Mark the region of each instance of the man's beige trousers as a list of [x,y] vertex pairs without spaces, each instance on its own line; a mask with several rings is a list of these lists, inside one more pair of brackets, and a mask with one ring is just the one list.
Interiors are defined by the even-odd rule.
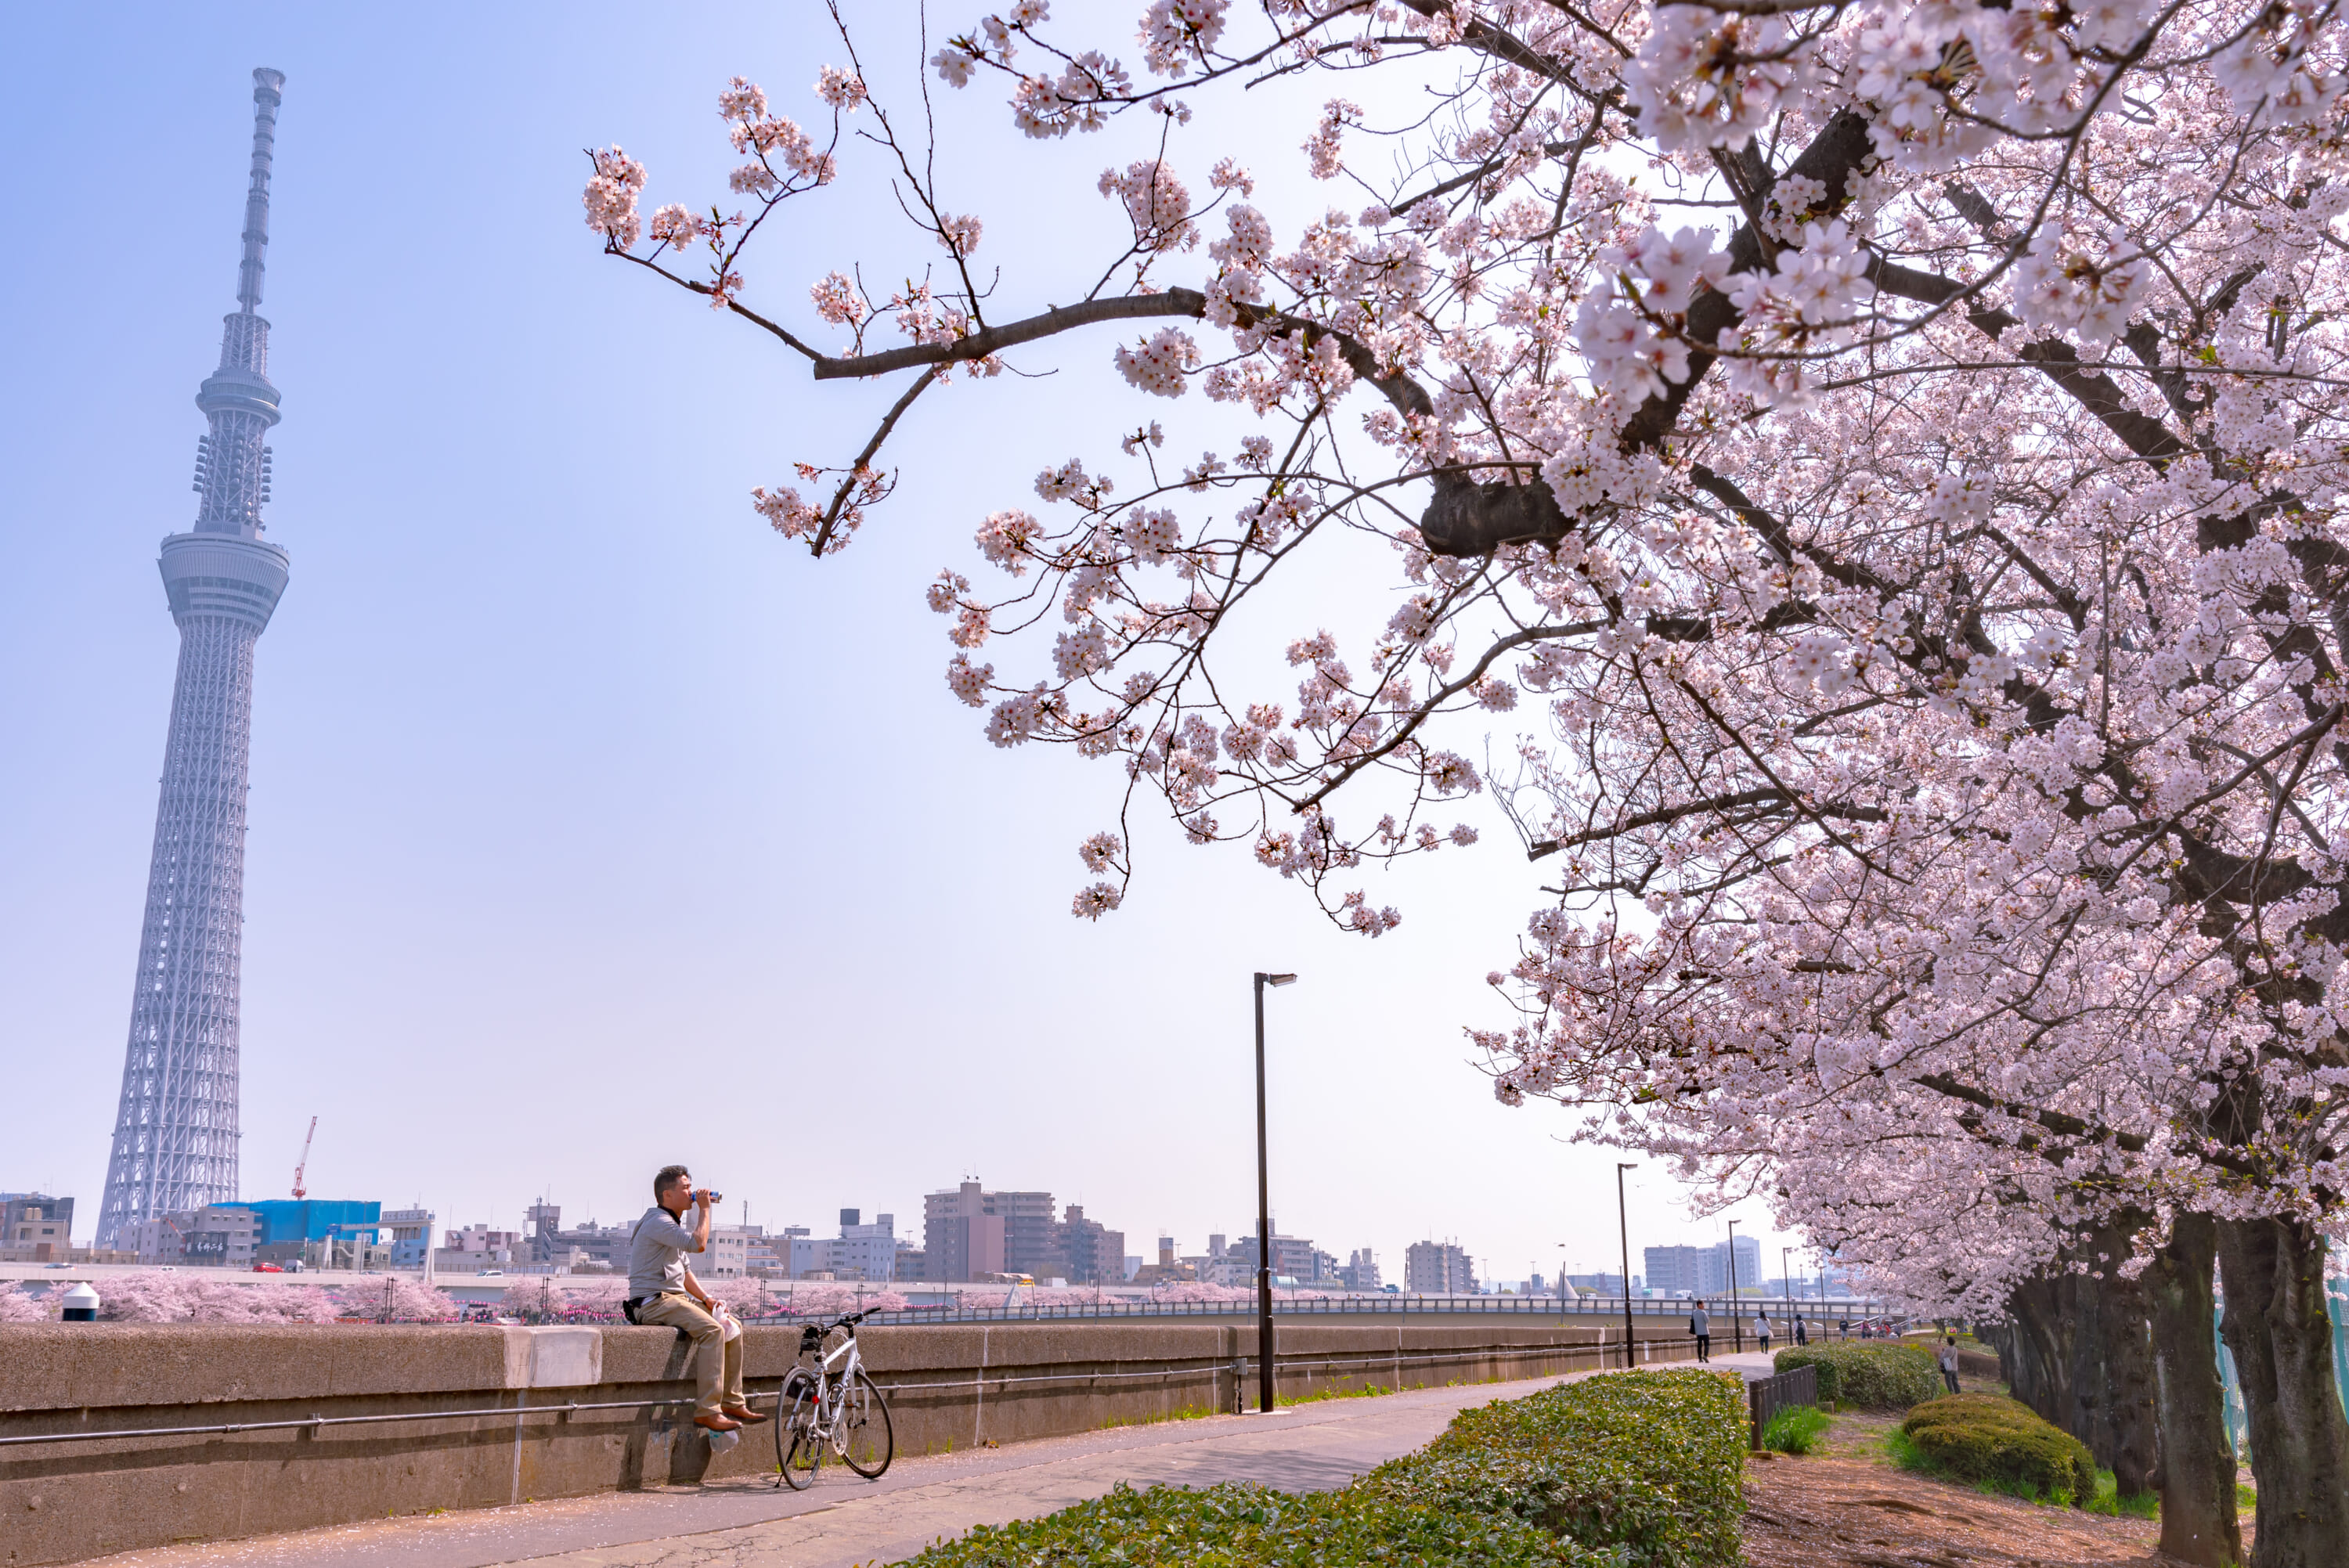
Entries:
[[718,1321],[682,1293],[664,1293],[637,1307],[639,1324],[670,1326],[685,1330],[694,1342],[698,1388],[697,1417],[719,1415],[722,1405],[742,1409],[746,1405],[741,1372],[742,1337],[727,1342]]

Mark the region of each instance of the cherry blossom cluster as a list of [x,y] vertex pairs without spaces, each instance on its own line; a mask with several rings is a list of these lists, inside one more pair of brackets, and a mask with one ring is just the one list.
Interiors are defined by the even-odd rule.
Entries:
[[[895,181],[914,222],[902,255],[882,239],[754,322],[829,380],[877,383],[895,400],[864,453],[754,499],[779,531],[831,551],[887,496],[882,447],[950,414],[1024,433],[997,369],[1082,373],[1102,389],[1102,428],[1036,435],[1034,492],[975,500],[926,594],[945,634],[947,686],[995,748],[1062,747],[1105,764],[1115,799],[1079,841],[1075,915],[1103,921],[1133,895],[1152,817],[1299,885],[1340,927],[1375,937],[1401,918],[1371,878],[1391,862],[1474,845],[1496,817],[1532,859],[1526,933],[1475,1032],[1501,1099],[1571,1106],[1580,1135],[1665,1156],[1722,1200],[1759,1192],[1822,1248],[1930,1301],[1980,1309],[2126,1215],[2281,1216],[2341,1233],[2349,1127],[2349,80],[2337,12],[2319,0],[2016,6],[1957,0],[1795,5],[1485,0],[1142,4],[1117,27],[1027,0],[952,34],[923,68],[1029,138],[1094,135],[1112,147],[1050,244],[1098,248],[1087,294],[1023,280],[1000,218],[988,238],[1003,275],[969,276],[980,198],[942,194],[862,67],[818,76],[817,99],[876,127],[840,176]],[[588,209],[608,247],[639,263],[633,184],[616,149]],[[750,227],[659,211],[653,242],[713,245],[726,300]],[[1307,140],[1268,152],[1254,106],[1278,92]],[[827,352],[799,335],[794,310],[851,340]]]

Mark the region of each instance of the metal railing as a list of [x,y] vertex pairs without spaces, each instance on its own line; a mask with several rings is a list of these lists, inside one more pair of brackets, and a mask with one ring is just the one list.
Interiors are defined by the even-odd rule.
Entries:
[[[1274,1300],[1276,1317],[1443,1317],[1599,1318],[1619,1323],[1626,1311],[1623,1298],[1528,1296],[1448,1297],[1361,1296]],[[920,1305],[871,1315],[864,1322],[876,1325],[965,1324],[1176,1318],[1219,1319],[1254,1317],[1254,1300],[1228,1302],[1142,1302],[1105,1299],[1090,1303],[1010,1303],[994,1307],[956,1304]],[[1765,1309],[1775,1324],[1786,1325],[1797,1313],[1812,1325],[1883,1321],[1895,1312],[1882,1302],[1837,1299],[1828,1301],[1746,1297],[1736,1303],[1741,1315]],[[1693,1305],[1689,1300],[1633,1297],[1629,1306],[1635,1319],[1687,1319]],[[797,1322],[801,1317],[831,1317],[843,1309],[836,1302],[805,1315],[792,1310],[787,1295],[764,1313],[737,1312],[746,1323]]]

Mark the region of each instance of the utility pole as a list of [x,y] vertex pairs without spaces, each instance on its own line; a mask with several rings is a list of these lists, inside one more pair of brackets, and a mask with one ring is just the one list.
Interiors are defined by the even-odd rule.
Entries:
[[1259,1226],[1258,1313],[1259,1413],[1270,1413],[1276,1408],[1271,1240],[1269,1215],[1267,1129],[1264,1003],[1265,987],[1291,985],[1298,977],[1293,974],[1271,975],[1257,971],[1254,975],[1257,1110],[1258,1142]]
[[1633,1163],[1618,1162],[1619,1201],[1619,1229],[1620,1236],[1624,1317],[1626,1331],[1625,1352],[1625,1367],[1630,1370],[1634,1361],[1634,1332],[1630,1295],[1630,1276],[1628,1264],[1628,1222],[1624,1186],[1624,1172],[1637,1166]]
[[1737,1222],[1729,1221],[1728,1259],[1733,1343],[1735,1353],[1742,1353],[1742,1322],[1734,1243],[1734,1231]]

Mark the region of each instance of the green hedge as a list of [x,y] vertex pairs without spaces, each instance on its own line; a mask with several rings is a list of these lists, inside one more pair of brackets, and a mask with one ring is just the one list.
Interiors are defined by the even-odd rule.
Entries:
[[1742,1384],[1723,1375],[1690,1370],[1621,1373],[1561,1386],[1528,1398],[1463,1411],[1429,1447],[1374,1470],[1358,1486],[1389,1497],[1466,1512],[1511,1514],[1588,1546],[1619,1549],[1623,1562],[1644,1568],[1692,1568],[1737,1562],[1744,1458],[1748,1434]]
[[1736,1563],[1746,1433],[1742,1389],[1733,1377],[1689,1370],[1613,1373],[1459,1413],[1437,1440],[1333,1492],[1294,1495],[1236,1482],[1207,1489],[1130,1489],[1038,1519],[977,1530],[907,1560],[912,1568],[1068,1568],[1107,1563],[1140,1568],[1727,1568]]
[[1936,1398],[1945,1387],[1933,1354],[1916,1346],[1886,1342],[1832,1342],[1781,1350],[1774,1357],[1775,1369],[1781,1373],[1806,1365],[1817,1367],[1819,1398],[1876,1409],[1905,1409]]
[[1246,1483],[1226,1483],[1202,1491],[1158,1486],[1137,1491],[1121,1483],[1111,1494],[1040,1518],[976,1529],[908,1560],[909,1568],[1066,1568],[1105,1563],[1134,1568],[1612,1568],[1613,1557],[1571,1543],[1511,1516],[1451,1512],[1359,1495],[1352,1487],[1340,1492],[1291,1494]]
[[2050,1424],[2016,1400],[1985,1394],[1963,1394],[1940,1398],[1912,1410],[1899,1429],[1910,1448],[1933,1468],[2028,1497],[2083,1505],[2095,1496],[2098,1479],[2090,1451],[2082,1442]]

